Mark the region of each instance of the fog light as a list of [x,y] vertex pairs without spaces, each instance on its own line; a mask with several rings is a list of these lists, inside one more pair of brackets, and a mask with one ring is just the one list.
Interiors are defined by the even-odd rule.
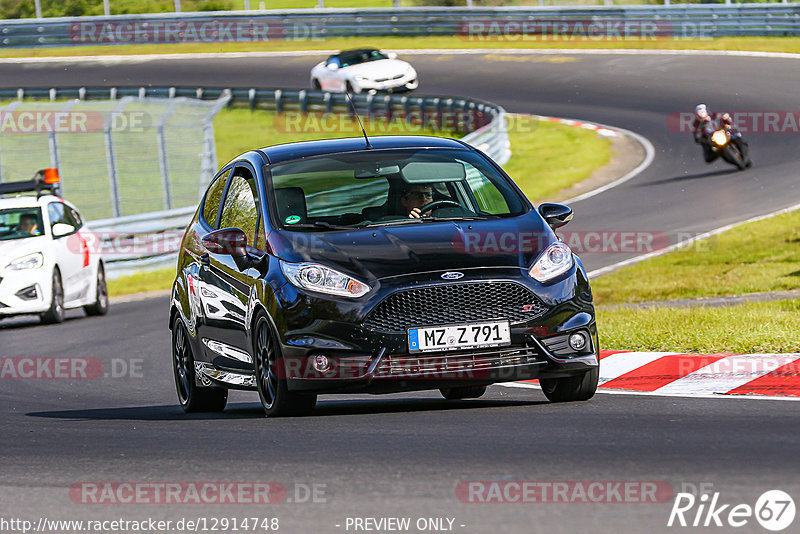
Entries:
[[21,299],[27,301],[34,300],[38,298],[38,293],[36,285],[32,285],[21,290],[14,294]]
[[584,349],[587,345],[587,341],[586,336],[582,332],[572,334],[569,338],[569,344],[572,349],[576,351],[580,351]]
[[313,366],[315,370],[322,373],[327,372],[330,368],[330,363],[328,359],[325,355],[319,354],[313,357]]

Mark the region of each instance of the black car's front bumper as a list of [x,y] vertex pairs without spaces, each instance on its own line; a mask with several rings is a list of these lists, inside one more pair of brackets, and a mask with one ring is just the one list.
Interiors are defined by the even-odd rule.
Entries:
[[[583,373],[599,364],[598,341],[591,296],[583,271],[576,268],[571,275],[543,288],[518,276],[520,272],[494,272],[477,275],[478,281],[494,283],[503,280],[524,284],[541,300],[545,310],[528,320],[511,322],[511,344],[507,346],[456,351],[413,353],[408,350],[408,334],[401,332],[383,332],[370,329],[369,313],[381,301],[403,286],[403,281],[396,281],[394,287],[389,287],[371,303],[363,304],[359,309],[349,309],[347,302],[335,306],[328,301],[303,293],[288,285],[278,295],[284,313],[284,326],[279,335],[287,382],[290,390],[322,393],[353,392],[385,393],[415,390],[447,388],[543,378],[559,378]],[[569,335],[582,331],[589,341],[582,351],[573,351],[568,344]],[[324,355],[330,367],[322,371],[314,367],[314,358]],[[318,309],[313,318],[293,314],[292,310]],[[433,281],[417,281],[417,287],[437,283]],[[324,306],[332,310],[326,318]]]

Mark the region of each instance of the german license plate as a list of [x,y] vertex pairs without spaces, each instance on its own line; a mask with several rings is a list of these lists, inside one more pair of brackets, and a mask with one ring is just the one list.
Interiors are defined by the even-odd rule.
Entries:
[[418,328],[409,329],[408,334],[409,352],[424,352],[454,350],[503,346],[511,344],[509,321],[496,321],[461,325]]

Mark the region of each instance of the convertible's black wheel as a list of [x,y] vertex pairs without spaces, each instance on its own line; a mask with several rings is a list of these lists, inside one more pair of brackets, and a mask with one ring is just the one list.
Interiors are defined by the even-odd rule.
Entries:
[[445,399],[452,400],[474,398],[478,398],[485,394],[488,386],[462,386],[464,387],[459,387],[440,389],[440,392]]
[[107,314],[109,306],[107,286],[103,265],[101,262],[98,266],[98,270],[96,286],[96,299],[94,303],[90,305],[84,306],[85,313],[90,316],[99,316]]
[[545,395],[551,402],[560,402],[583,401],[587,400],[593,397],[596,391],[599,380],[599,367],[596,367],[579,375],[569,377],[553,379],[540,379],[540,384]]
[[280,355],[278,346],[266,317],[261,316],[256,324],[254,344],[254,364],[257,387],[262,406],[269,417],[290,416],[306,414],[312,410],[316,403],[316,394],[300,394],[288,391],[283,361]]
[[50,309],[48,311],[41,315],[41,321],[46,324],[52,324],[64,322],[65,311],[64,310],[64,292],[60,272],[58,268],[55,268],[53,273],[52,286],[52,293]]
[[227,389],[215,387],[199,387],[196,382],[193,356],[186,329],[180,317],[176,317],[173,328],[172,338],[173,366],[178,399],[185,412],[222,412],[226,406],[228,393]]
[[312,80],[312,85],[313,89],[318,91],[321,90],[321,85],[319,80],[315,78],[315,79]]

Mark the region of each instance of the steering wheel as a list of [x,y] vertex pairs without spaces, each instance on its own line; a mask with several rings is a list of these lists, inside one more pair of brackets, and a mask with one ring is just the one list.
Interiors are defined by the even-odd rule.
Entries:
[[455,201],[449,200],[436,200],[425,205],[419,208],[421,214],[447,205],[463,208],[461,209],[466,209],[463,205]]

